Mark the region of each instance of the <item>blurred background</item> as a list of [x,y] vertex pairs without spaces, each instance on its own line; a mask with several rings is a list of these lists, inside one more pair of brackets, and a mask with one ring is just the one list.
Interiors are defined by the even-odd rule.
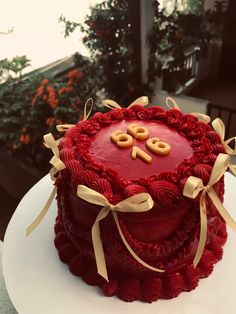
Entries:
[[165,106],[165,98],[169,95],[173,97],[184,112],[196,111],[210,115],[212,119],[219,116],[224,120],[226,127],[226,139],[236,133],[236,75],[236,1],[194,0],[109,0],[105,1],[87,0],[80,1],[74,0],[61,1],[56,4],[43,0],[37,3],[27,0],[15,1],[9,0],[1,5],[0,18],[0,196],[0,239],[2,239],[8,222],[18,203],[29,188],[48,172],[50,153],[42,144],[42,136],[50,131],[58,138],[56,124],[75,123],[82,117],[84,105],[87,99],[92,97],[95,105],[94,111],[102,111],[101,100],[111,98],[124,107],[140,96],[149,95],[150,105]]

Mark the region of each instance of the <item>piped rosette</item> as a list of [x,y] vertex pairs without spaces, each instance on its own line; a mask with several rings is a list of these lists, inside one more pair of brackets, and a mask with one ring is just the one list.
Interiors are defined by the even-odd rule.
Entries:
[[[206,123],[207,124],[209,123],[211,119],[210,118],[208,115],[202,113],[194,112],[189,113],[194,116],[200,121],[202,121]],[[181,110],[176,101],[171,97],[167,97],[166,100],[166,106],[170,109],[175,109],[181,111]]]

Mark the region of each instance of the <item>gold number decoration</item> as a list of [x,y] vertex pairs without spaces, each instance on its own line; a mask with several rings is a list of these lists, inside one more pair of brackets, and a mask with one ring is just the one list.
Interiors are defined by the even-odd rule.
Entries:
[[110,136],[111,141],[118,145],[118,146],[122,148],[126,148],[132,146],[133,142],[133,139],[131,135],[123,133],[122,132],[121,130],[116,130],[112,132]]
[[156,154],[161,155],[165,155],[169,154],[170,150],[170,145],[168,143],[160,141],[161,140],[157,137],[152,137],[154,138],[151,138],[146,141],[146,145],[148,149]]
[[131,153],[131,157],[132,159],[136,159],[138,157],[147,163],[151,163],[152,161],[152,157],[149,155],[144,151],[140,148],[136,146],[133,146],[132,149]]
[[132,123],[127,126],[127,132],[137,139],[142,140],[146,140],[149,136],[149,132],[147,128],[139,125],[136,123]]

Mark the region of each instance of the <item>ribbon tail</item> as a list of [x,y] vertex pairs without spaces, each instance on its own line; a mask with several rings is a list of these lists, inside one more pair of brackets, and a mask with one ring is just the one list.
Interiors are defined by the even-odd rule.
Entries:
[[[84,121],[88,119],[93,109],[93,99],[91,98],[89,98],[86,103],[84,107],[84,111],[83,118]],[[90,107],[88,111],[88,109],[89,105]]]
[[207,235],[207,223],[206,204],[206,192],[204,192],[201,194],[200,201],[200,234],[199,241],[196,254],[194,258],[193,263],[193,264],[195,268],[198,264],[201,258],[205,247]]
[[106,206],[101,209],[93,225],[92,230],[92,240],[94,251],[97,269],[98,273],[108,282],[108,277],[105,259],[105,256],[102,242],[100,233],[100,229],[99,222],[107,216],[110,210],[110,208]]
[[39,214],[31,224],[27,227],[26,232],[27,236],[31,234],[33,232],[43,219],[48,211],[49,208],[56,194],[56,190],[57,190],[56,186],[54,186],[53,190],[50,195],[47,202]]
[[130,246],[125,238],[125,237],[121,229],[118,218],[116,212],[112,211],[113,217],[119,233],[122,240],[125,246],[129,252],[137,262],[138,262],[145,267],[153,271],[158,272],[165,272],[165,270],[156,268],[148,264],[141,259],[133,250]]
[[66,168],[65,164],[61,161],[61,159],[54,155],[49,162],[50,164],[54,166],[57,170],[58,171],[62,170]]
[[61,132],[65,132],[69,129],[77,125],[74,124],[61,124],[56,126],[57,131]]
[[208,194],[212,201],[214,205],[217,209],[220,214],[225,221],[235,233],[236,231],[236,222],[227,211],[221,202],[213,188],[211,188]]
[[[175,109],[180,110],[180,109],[176,101],[171,97],[166,97],[166,106],[170,109]],[[170,103],[171,101],[171,105]]]
[[148,105],[149,101],[147,96],[142,96],[138,98],[134,101],[128,106],[128,109],[137,104],[138,104],[144,107]]
[[118,103],[117,103],[114,101],[110,99],[106,99],[102,101],[102,104],[106,107],[110,109],[117,108],[121,109],[121,108]]
[[220,118],[216,118],[216,119],[212,121],[212,125],[214,129],[219,135],[222,141],[223,142],[224,142],[225,132],[225,126],[223,122]]
[[[224,142],[223,143],[224,146],[226,151],[229,155],[236,155],[236,137],[231,137],[233,138],[230,138]],[[234,141],[233,148],[231,148],[228,144],[232,142],[233,141]]]
[[57,174],[60,172],[54,167],[52,167],[49,172],[51,180],[54,181],[56,181],[57,177]]
[[207,124],[211,121],[210,117],[208,115],[196,112],[192,112],[191,115],[195,116],[199,121],[202,121],[206,123]]

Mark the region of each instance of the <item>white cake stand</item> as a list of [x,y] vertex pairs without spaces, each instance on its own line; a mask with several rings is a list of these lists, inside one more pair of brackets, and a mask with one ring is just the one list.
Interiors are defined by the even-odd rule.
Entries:
[[[60,262],[53,244],[54,238],[53,226],[56,213],[56,202],[54,201],[44,220],[31,236],[26,237],[26,228],[32,221],[45,203],[52,189],[52,184],[48,175],[40,181],[27,193],[18,206],[7,229],[4,241],[3,260],[3,271],[8,292],[15,307],[19,314],[92,314],[96,313],[103,314],[129,313],[142,314],[160,313],[185,314],[235,314],[236,254],[236,235],[229,230],[229,237],[224,250],[224,259],[216,265],[214,271],[209,278],[201,280],[198,288],[189,293],[182,293],[178,298],[169,300],[162,300],[149,304],[140,302],[126,303],[115,297],[104,297],[97,287],[89,286],[81,280],[70,273],[66,265]],[[225,205],[235,218],[236,186],[236,178],[226,173],[226,190]]]

